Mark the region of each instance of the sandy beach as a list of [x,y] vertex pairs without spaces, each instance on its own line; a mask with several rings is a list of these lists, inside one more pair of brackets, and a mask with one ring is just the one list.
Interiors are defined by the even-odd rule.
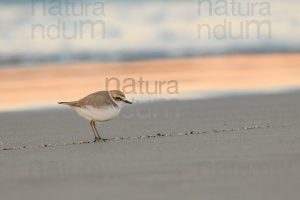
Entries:
[[0,113],[1,136],[0,141],[0,189],[1,199],[54,199],[131,199],[204,199],[213,200],[217,199],[230,200],[234,199],[267,200],[297,199],[300,195],[299,187],[300,183],[300,122],[299,92],[281,94],[241,96],[201,100],[154,102],[133,105],[125,107],[121,115],[116,119],[104,124],[97,124],[102,136],[111,140],[107,142],[80,144],[80,141],[88,141],[93,139],[88,122],[66,108],[35,111]]
[[109,1],[87,0],[0,0],[0,18],[2,31],[0,35],[0,200],[152,200],[299,200],[300,194],[300,30],[299,0],[253,1],[194,1],[174,0],[170,1],[118,0]]

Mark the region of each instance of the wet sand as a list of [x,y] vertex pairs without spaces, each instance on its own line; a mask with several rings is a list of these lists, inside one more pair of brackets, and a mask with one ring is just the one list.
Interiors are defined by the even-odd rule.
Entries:
[[[62,101],[75,100],[80,98],[95,91],[102,90],[106,90],[106,78],[116,77],[119,81],[120,85],[119,89],[123,90],[126,85],[125,80],[129,78],[134,79],[137,83],[140,78],[149,83],[150,92],[155,90],[154,82],[174,80],[178,82],[178,93],[182,95],[187,92],[211,92],[249,90],[268,90],[272,89],[296,87],[300,85],[300,54],[267,54],[265,55],[240,55],[174,59],[142,61],[130,62],[102,63],[87,63],[51,65],[47,66],[28,68],[10,68],[0,70],[0,110],[8,110],[19,108],[41,105],[53,105],[53,102]],[[162,93],[157,92],[161,96],[168,92],[166,83],[162,88]],[[108,89],[115,89],[117,84],[113,80],[109,85]],[[135,89],[136,91],[140,91],[139,84],[136,83]],[[141,87],[145,91],[146,85]],[[127,93],[132,91],[127,91],[123,91]]]
[[[74,112],[67,109],[1,113],[0,118],[0,189],[1,199],[65,199],[130,199],[182,199],[231,200],[236,199],[267,200],[297,199],[300,195],[299,187],[300,183],[300,119],[299,92],[282,94],[241,96],[201,100],[154,102],[129,106],[125,107],[120,117],[105,124],[97,124],[102,136],[112,140],[105,142],[82,144],[71,144],[93,139],[88,122],[78,116]],[[12,147],[19,147],[19,150],[7,150]]]

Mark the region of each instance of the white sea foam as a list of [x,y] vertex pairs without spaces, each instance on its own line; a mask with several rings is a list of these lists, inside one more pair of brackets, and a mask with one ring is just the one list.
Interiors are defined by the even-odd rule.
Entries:
[[[298,51],[300,46],[300,28],[300,16],[298,12],[299,3],[295,0],[285,0],[269,1],[271,16],[263,16],[257,15],[244,17],[240,16],[219,16],[199,15],[196,1],[116,1],[104,2],[104,16],[95,15],[90,11],[87,16],[47,15],[43,16],[38,12],[32,16],[32,4],[29,0],[22,3],[10,3],[0,2],[0,20],[5,30],[0,32],[0,65],[11,62],[16,63],[27,61],[31,62],[38,61],[51,61],[98,60],[114,60],[177,56],[191,56],[207,54],[240,52],[243,50],[252,52],[281,51]],[[240,22],[246,19],[269,20],[272,24],[272,39],[263,33],[259,39],[254,38],[237,40],[228,37],[221,40],[214,38],[197,38],[197,25],[202,24],[208,24],[213,27],[227,20],[232,23],[234,33],[240,30]],[[66,34],[70,35],[74,34],[74,24],[79,25],[80,20],[102,20],[105,25],[105,39],[99,29],[94,39],[89,38],[89,31],[85,32],[85,37],[69,40],[61,36],[60,39],[51,39],[47,34],[52,34],[57,30],[53,29],[42,38],[38,31],[33,39],[32,25],[41,24],[46,28],[53,24],[57,24],[59,20],[66,25]],[[42,11],[42,4],[36,4],[34,9]],[[80,7],[79,3],[73,5]],[[47,4],[49,9],[52,4]]]

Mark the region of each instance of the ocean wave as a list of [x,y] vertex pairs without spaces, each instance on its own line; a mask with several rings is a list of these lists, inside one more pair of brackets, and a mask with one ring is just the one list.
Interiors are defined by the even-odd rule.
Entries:
[[[103,8],[95,6],[86,7],[78,1],[73,1],[76,9],[68,14],[67,5],[59,5],[60,12],[50,1],[25,1],[1,1],[0,14],[0,22],[4,25],[5,31],[0,32],[0,66],[8,65],[33,64],[48,62],[107,61],[132,60],[209,55],[221,54],[244,53],[289,52],[296,52],[300,50],[300,29],[294,27],[299,27],[300,19],[297,8],[299,3],[294,0],[286,1],[282,0],[270,1],[270,15],[263,15],[256,11],[245,16],[234,16],[233,12],[226,15],[210,15],[206,12],[199,13],[199,4],[194,1],[116,1],[103,2]],[[260,23],[267,22],[258,37],[258,32],[252,27],[245,33],[248,20]],[[241,12],[246,12],[250,1],[240,5],[244,8]],[[85,2],[96,3],[101,1],[92,0]],[[282,6],[289,12],[282,12]],[[223,32],[227,34],[222,36]]]

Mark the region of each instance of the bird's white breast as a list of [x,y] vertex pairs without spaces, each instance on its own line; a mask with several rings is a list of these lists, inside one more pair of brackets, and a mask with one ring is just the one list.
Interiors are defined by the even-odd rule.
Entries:
[[91,106],[85,106],[87,107],[80,108],[76,108],[77,113],[88,120],[103,121],[107,121],[113,118],[119,114],[120,110],[120,107],[108,106],[100,108],[96,108]]

